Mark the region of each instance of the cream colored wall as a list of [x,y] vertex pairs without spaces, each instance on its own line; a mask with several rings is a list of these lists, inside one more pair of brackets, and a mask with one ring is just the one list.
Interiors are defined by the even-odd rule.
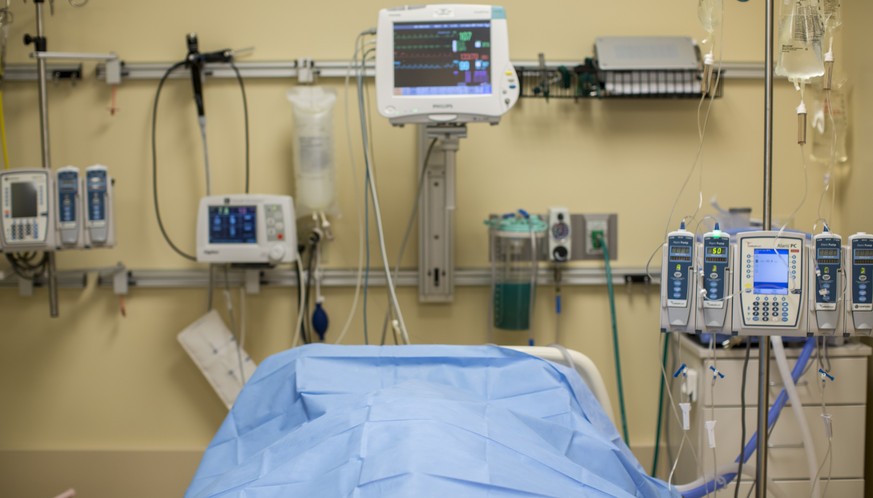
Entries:
[[[61,291],[61,318],[50,320],[45,290],[38,289],[34,298],[20,298],[14,290],[0,290],[0,393],[0,450],[202,451],[227,412],[176,342],[175,334],[205,311],[205,291],[131,289],[125,319],[119,315],[115,296],[92,285],[87,289]],[[542,213],[550,205],[565,205],[573,212],[613,212],[619,214],[619,267],[642,267],[663,236],[668,213],[695,157],[697,101],[548,101],[522,100],[498,127],[471,126],[458,156],[457,267],[487,266],[485,216],[521,207]],[[187,1],[94,1],[77,10],[60,0],[46,26],[50,50],[117,52],[127,62],[171,61],[185,56],[184,34],[197,31],[202,49],[256,46],[251,60],[348,60],[356,33],[375,24],[379,2]],[[149,127],[156,81],[125,81],[118,91],[119,114],[108,115],[109,89],[93,77],[93,64],[87,64],[85,81],[49,85],[53,165],[107,163],[116,179],[117,249],[59,254],[59,267],[68,269],[124,263],[134,269],[176,269],[197,267],[176,256],[161,239],[151,205]],[[570,2],[504,1],[509,19],[513,60],[532,60],[540,51],[553,60],[580,60],[590,54],[595,35],[685,35],[701,38],[693,1]],[[729,80],[712,110],[703,155],[703,201],[715,195],[724,206],[750,206],[761,216],[763,139],[763,80]],[[180,246],[193,250],[193,228],[197,199],[204,194],[199,138],[187,79],[167,83],[160,108],[159,145],[162,210],[169,230]],[[640,456],[648,454],[653,444],[658,378],[658,292],[618,288],[617,302],[631,443]],[[249,80],[247,86],[252,124],[252,191],[292,194],[290,108],[283,95],[294,81]],[[400,297],[413,342],[476,344],[486,342],[487,288],[458,287],[453,305],[419,305],[416,288],[401,288]],[[375,154],[389,250],[394,261],[414,194],[415,130],[393,128],[374,115]],[[233,80],[207,80],[205,92],[215,193],[242,190],[242,124],[238,90]],[[565,288],[565,313],[560,328],[562,343],[590,355],[601,369],[616,402],[606,288]],[[787,83],[776,84],[774,216],[785,219],[800,202],[803,176],[794,136],[796,93]],[[294,315],[293,289],[269,289],[248,299],[249,351],[257,361],[288,347]],[[335,120],[339,196],[344,217],[333,222],[337,238],[327,253],[329,268],[352,268],[357,260],[356,205],[346,145],[341,84],[324,81],[341,92]],[[12,165],[29,168],[40,164],[35,84],[8,83],[4,90]],[[762,61],[763,5],[725,2],[725,61]],[[10,34],[10,62],[27,62],[20,36],[33,30],[33,5],[14,2],[15,21]],[[537,309],[537,342],[552,343],[556,328],[550,309],[551,290],[543,287]],[[820,170],[809,164],[809,194],[798,216],[799,226],[810,230],[821,190]],[[350,308],[352,289],[324,289],[335,332]],[[694,211],[699,190],[697,176],[681,198],[673,222]],[[371,293],[370,334],[380,326],[385,300],[379,289]],[[851,190],[841,206],[869,208],[869,199]],[[869,215],[846,215],[854,230],[870,223]],[[358,325],[346,341],[359,344],[364,338]],[[417,250],[409,248],[404,266],[415,266]],[[870,124],[858,119],[856,129]]]

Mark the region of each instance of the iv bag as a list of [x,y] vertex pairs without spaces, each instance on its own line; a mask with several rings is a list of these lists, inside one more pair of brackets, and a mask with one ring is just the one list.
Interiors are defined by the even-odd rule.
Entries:
[[708,33],[712,34],[718,26],[720,26],[722,18],[723,0],[698,0],[698,18],[704,30]]
[[779,29],[779,51],[776,69],[776,75],[785,76],[796,85],[807,82],[811,79],[823,75],[825,71],[822,54],[821,40],[823,32],[823,25],[819,14],[818,3],[811,0],[783,0]]
[[287,99],[291,102],[294,120],[294,136],[293,153],[296,189],[295,202],[298,216],[302,217],[318,212],[334,215],[339,215],[336,199],[332,112],[336,99],[336,92],[316,86],[304,86],[295,88],[287,92]]
[[826,164],[836,164],[845,163],[848,159],[847,147],[848,117],[847,95],[841,84],[830,91],[816,91],[812,102],[810,118],[811,130],[811,156],[814,161]]

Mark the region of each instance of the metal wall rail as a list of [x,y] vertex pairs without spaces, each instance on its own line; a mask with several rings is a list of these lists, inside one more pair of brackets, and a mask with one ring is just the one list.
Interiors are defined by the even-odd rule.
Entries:
[[[113,287],[116,274],[123,271],[127,274],[127,283],[130,288],[154,288],[158,289],[185,288],[207,288],[209,281],[208,269],[172,270],[135,270],[119,267],[59,271],[58,282],[60,288],[84,288],[87,284],[88,275],[96,272],[99,287]],[[247,284],[247,272],[255,272],[258,285],[266,287],[293,287],[297,285],[296,271],[286,269],[243,270],[234,268],[228,271],[228,285],[236,287]],[[566,287],[607,285],[605,271],[599,268],[564,268],[561,274],[561,286]],[[659,268],[652,268],[653,278],[646,277],[645,268],[613,268],[613,285],[659,285]],[[456,269],[456,286],[485,287],[491,285],[491,270],[487,268]],[[352,287],[356,284],[357,272],[353,269],[326,269],[321,272],[322,287]],[[406,269],[399,272],[395,281],[396,285],[406,287],[418,287],[418,270]],[[554,285],[554,270],[549,267],[539,269],[538,282],[542,286]],[[375,269],[370,272],[368,279],[370,287],[385,287],[385,277],[382,271]],[[13,275],[0,281],[0,288],[17,288],[19,284],[17,276]],[[218,267],[214,272],[214,286],[218,288],[224,286],[224,272]],[[47,283],[41,278],[34,280],[34,288],[42,287]]]
[[[349,61],[314,61],[310,66],[302,67],[300,61],[278,61],[274,62],[236,62],[242,76],[247,79],[262,78],[300,79],[302,75],[313,73],[320,78],[343,78],[357,75],[357,69],[352,69]],[[137,80],[142,79],[157,80],[171,67],[172,63],[122,63],[121,79]],[[723,62],[721,66],[724,79],[763,79],[765,74],[764,64],[757,62]],[[6,70],[5,81],[36,81],[36,64],[8,64]],[[82,79],[82,64],[48,65],[52,79]],[[235,78],[235,74],[228,64],[211,63],[205,65],[205,72],[207,76],[215,78]],[[561,66],[572,67],[578,65],[580,61],[552,61],[545,65],[546,69],[556,69]],[[106,63],[98,63],[96,67],[96,79],[106,80]],[[516,67],[540,67],[538,61],[528,60],[513,61]],[[374,77],[374,65],[368,64],[365,70],[365,77]],[[189,78],[188,73],[181,71],[172,78]]]

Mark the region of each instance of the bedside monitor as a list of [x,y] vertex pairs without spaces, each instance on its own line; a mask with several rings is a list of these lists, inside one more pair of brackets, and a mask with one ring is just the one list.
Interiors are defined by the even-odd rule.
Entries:
[[376,50],[376,73],[377,105],[380,113],[394,125],[439,123],[496,122],[517,102],[520,90],[517,76],[509,59],[508,36],[505,12],[502,7],[477,5],[427,5],[382,9],[379,14]]

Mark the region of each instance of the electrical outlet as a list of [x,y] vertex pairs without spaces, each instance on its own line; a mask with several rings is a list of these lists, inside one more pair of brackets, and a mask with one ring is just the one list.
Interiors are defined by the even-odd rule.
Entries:
[[603,255],[603,241],[608,241],[609,233],[609,224],[607,219],[589,219],[586,215],[586,234],[585,239],[586,255]]

